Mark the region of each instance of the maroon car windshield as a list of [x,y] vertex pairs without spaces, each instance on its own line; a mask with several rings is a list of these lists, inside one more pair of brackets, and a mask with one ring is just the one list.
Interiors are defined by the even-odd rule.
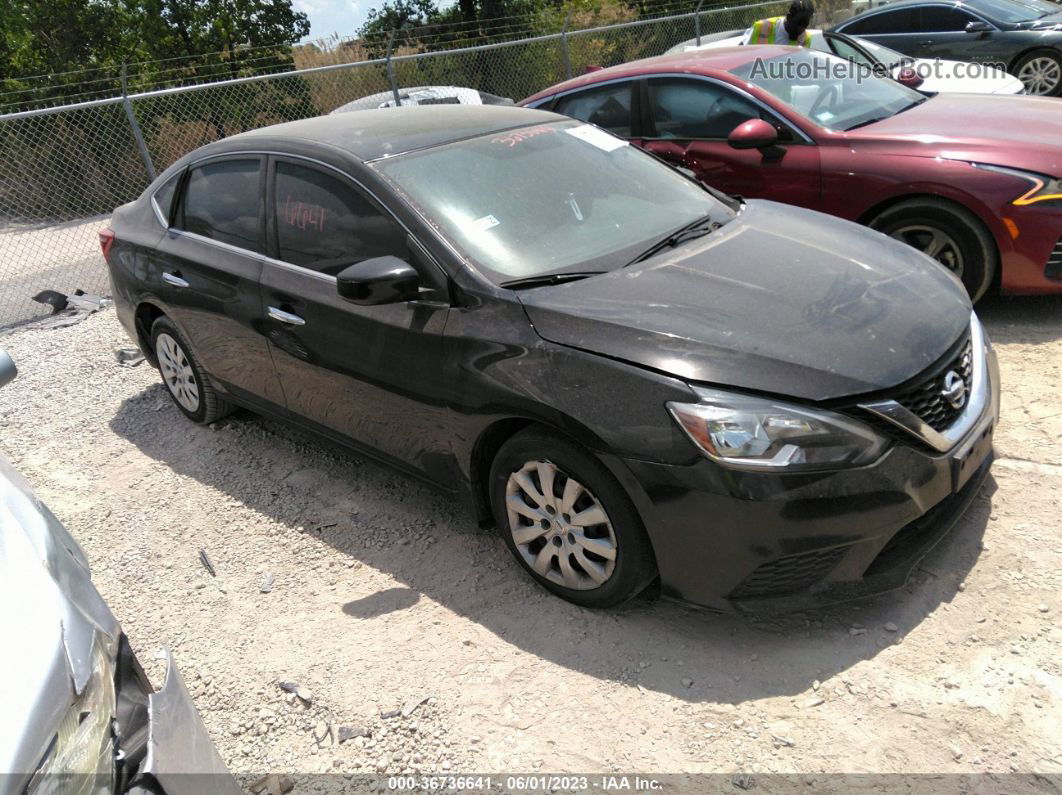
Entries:
[[833,131],[849,130],[891,117],[927,100],[925,96],[892,80],[875,76],[870,69],[834,55],[803,49],[771,58],[758,58],[730,71],[735,75],[762,89],[817,125]]

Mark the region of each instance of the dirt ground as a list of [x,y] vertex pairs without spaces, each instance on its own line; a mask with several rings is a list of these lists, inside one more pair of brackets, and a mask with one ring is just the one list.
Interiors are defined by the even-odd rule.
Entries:
[[[1059,728],[1062,724],[1062,532],[1062,299],[995,299],[981,310],[1002,362],[1003,402],[994,475],[954,532],[923,562],[905,589],[861,604],[762,619],[715,615],[668,601],[640,601],[609,613],[577,608],[543,592],[521,572],[495,534],[478,529],[462,506],[395,472],[253,415],[240,413],[211,428],[193,426],[179,415],[150,366],[119,367],[114,350],[128,345],[112,310],[67,329],[22,331],[0,339],[21,368],[19,378],[0,393],[0,447],[84,546],[94,566],[94,578],[157,684],[162,674],[156,651],[170,645],[223,758],[236,773],[291,772],[783,772],[1062,772]],[[282,681],[300,684],[309,704],[277,686]],[[212,579],[198,557],[205,549],[218,575]]]

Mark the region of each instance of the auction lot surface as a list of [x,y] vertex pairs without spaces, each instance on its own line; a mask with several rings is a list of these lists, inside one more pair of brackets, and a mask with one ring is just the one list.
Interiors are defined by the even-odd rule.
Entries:
[[[155,652],[169,644],[222,756],[234,772],[733,772],[1062,772],[1058,729],[1062,721],[1062,299],[992,300],[981,313],[999,352],[1004,390],[994,475],[953,533],[922,563],[905,589],[861,604],[763,619],[713,615],[668,601],[638,601],[620,610],[594,613],[549,596],[521,572],[493,531],[480,530],[461,505],[398,473],[242,411],[211,428],[192,426],[176,411],[153,369],[119,367],[114,351],[129,344],[110,310],[67,329],[22,331],[0,339],[19,365],[19,378],[0,392],[0,447],[87,550],[99,589],[118,616],[157,686],[162,674]],[[299,683],[310,704],[279,688],[279,681]],[[198,558],[204,548],[218,575],[213,579]]]

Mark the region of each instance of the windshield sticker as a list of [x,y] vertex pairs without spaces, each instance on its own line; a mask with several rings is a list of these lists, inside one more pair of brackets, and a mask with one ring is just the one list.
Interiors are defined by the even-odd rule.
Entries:
[[482,232],[486,231],[500,224],[500,221],[495,217],[491,213],[472,222],[471,225],[475,230]]
[[565,128],[565,132],[595,146],[603,151],[610,152],[627,145],[627,142],[591,125],[581,125],[573,128]]
[[491,142],[497,144],[505,144],[511,148],[524,141],[546,133],[552,133],[556,131],[553,127],[546,125],[540,125],[535,127],[518,129],[493,138]]

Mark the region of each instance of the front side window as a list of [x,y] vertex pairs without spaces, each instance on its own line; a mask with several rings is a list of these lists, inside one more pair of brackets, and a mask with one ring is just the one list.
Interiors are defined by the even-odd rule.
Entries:
[[369,258],[391,255],[410,261],[405,231],[392,219],[381,212],[352,185],[335,176],[316,169],[279,160],[276,165],[275,204],[278,256],[282,261],[334,276],[348,266]]
[[926,6],[921,9],[921,15],[919,26],[920,32],[963,32],[969,22],[975,21],[975,17],[961,10],[943,6]]
[[497,282],[566,270],[595,271],[619,269],[671,231],[702,218],[724,224],[735,216],[733,211],[698,185],[634,146],[588,124],[561,121],[510,130],[380,160],[372,164],[399,189],[436,228],[484,274]]
[[899,10],[877,13],[863,17],[857,17],[848,23],[842,26],[841,31],[849,35],[865,35],[909,33],[914,31],[914,17],[915,11],[911,9],[897,9]]
[[706,81],[681,78],[654,78],[649,83],[650,108],[655,130],[655,137],[665,139],[726,139],[737,126],[750,119],[760,118],[759,108],[751,101],[720,85]]
[[556,104],[554,111],[561,114],[590,123],[607,130],[616,135],[627,138],[631,137],[631,100],[632,82],[623,82],[598,87],[562,97]]
[[184,192],[181,226],[186,231],[258,253],[263,253],[260,239],[259,198],[260,158],[210,162],[190,170]]

